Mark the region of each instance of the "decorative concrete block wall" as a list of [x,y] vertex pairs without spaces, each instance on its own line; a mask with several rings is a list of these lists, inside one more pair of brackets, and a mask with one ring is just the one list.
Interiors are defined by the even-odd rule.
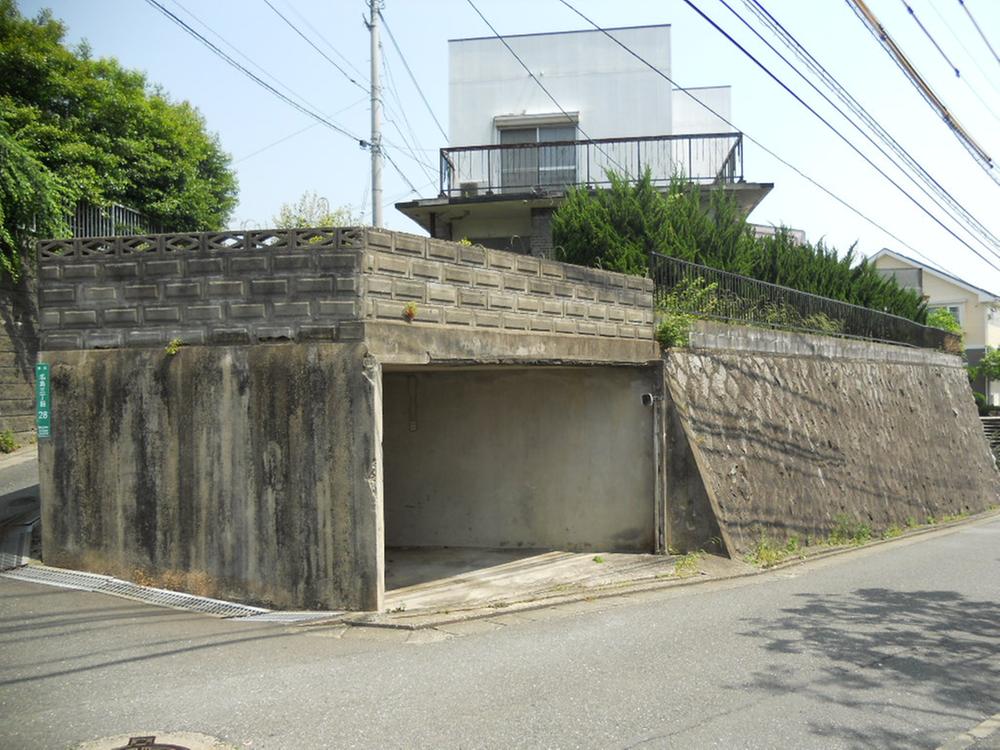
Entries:
[[160,346],[176,338],[187,344],[238,344],[259,341],[354,341],[363,339],[365,320],[404,322],[404,306],[413,302],[418,310],[412,326],[437,325],[522,332],[652,340],[652,280],[483,248],[374,229],[309,229],[52,240],[39,242],[41,348],[47,351]]
[[360,269],[364,236],[362,230],[301,230],[206,233],[42,241],[38,243],[42,350],[54,350],[160,346],[176,338],[187,344],[237,344],[265,340],[340,341],[362,339]]
[[418,307],[415,323],[435,323],[459,327],[635,339],[653,339],[653,280],[480,247],[398,233],[367,230],[364,266],[365,317],[371,319],[400,320],[406,304],[412,302]]

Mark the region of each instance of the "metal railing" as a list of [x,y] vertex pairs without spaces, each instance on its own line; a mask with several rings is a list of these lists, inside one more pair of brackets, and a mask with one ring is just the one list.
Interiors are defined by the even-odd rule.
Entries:
[[698,135],[667,135],[643,137],[474,146],[443,148],[440,152],[440,191],[442,196],[452,198],[505,194],[558,193],[572,186],[603,186],[609,184],[608,171],[636,177],[648,167],[654,184],[667,185],[673,176],[679,176],[700,184],[734,183],[743,179],[742,133],[723,133]]
[[96,206],[84,201],[77,203],[74,213],[67,218],[72,237],[102,237],[146,234],[159,232],[160,228],[146,216],[131,208],[117,204],[105,206]]
[[654,301],[658,311],[671,310],[701,317],[761,326],[953,351],[958,343],[958,338],[941,329],[925,326],[903,317],[804,292],[652,252],[650,260],[650,272],[655,284]]
[[991,451],[996,459],[1000,462],[1000,417],[992,416],[980,417],[986,439]]

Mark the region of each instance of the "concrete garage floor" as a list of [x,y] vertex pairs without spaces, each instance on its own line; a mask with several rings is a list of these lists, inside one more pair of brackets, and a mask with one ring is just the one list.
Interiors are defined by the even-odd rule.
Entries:
[[386,550],[385,574],[386,578],[385,609],[390,612],[422,610],[439,611],[501,606],[621,584],[673,577],[677,557],[659,555],[591,552],[583,553],[531,550],[497,550],[450,548],[390,548]]

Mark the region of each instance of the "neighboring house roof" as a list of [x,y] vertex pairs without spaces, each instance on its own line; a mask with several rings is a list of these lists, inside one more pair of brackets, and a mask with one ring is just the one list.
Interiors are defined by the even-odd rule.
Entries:
[[873,262],[882,257],[889,257],[919,268],[925,272],[963,288],[967,291],[977,294],[980,302],[1000,301],[1000,295],[973,285],[959,278],[902,254],[884,247],[869,259]]

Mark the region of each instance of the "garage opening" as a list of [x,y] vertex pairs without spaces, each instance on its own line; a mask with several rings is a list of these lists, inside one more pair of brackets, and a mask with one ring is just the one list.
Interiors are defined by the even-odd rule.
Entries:
[[653,410],[642,402],[642,394],[652,391],[653,373],[648,367],[460,368],[383,371],[384,520],[387,600],[392,591],[482,570],[519,575],[544,575],[555,551],[653,553],[655,540]]

